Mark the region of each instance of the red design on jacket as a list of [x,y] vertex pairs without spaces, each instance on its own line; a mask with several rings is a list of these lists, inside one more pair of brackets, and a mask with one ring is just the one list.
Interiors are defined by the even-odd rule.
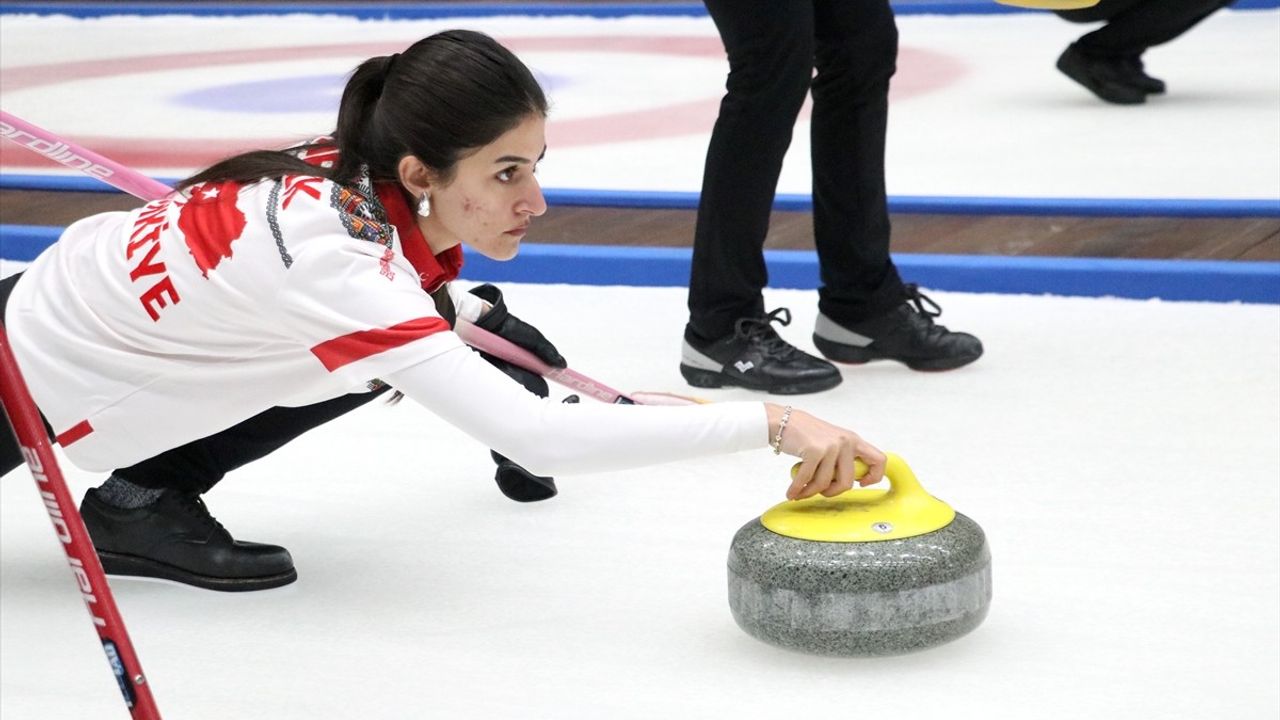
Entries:
[[319,200],[321,195],[317,187],[325,180],[319,177],[290,175],[283,178],[284,188],[284,200],[282,204],[282,209],[287,209],[296,195],[300,192],[310,196],[314,199]]
[[311,351],[327,370],[331,372],[346,365],[385,351],[393,349],[430,335],[449,330],[449,325],[440,317],[424,317],[400,323],[388,328],[375,328],[350,333],[321,343],[311,348]]
[[133,228],[125,253],[126,259],[130,261],[129,279],[134,284],[146,278],[146,289],[137,297],[152,321],[159,322],[160,311],[171,304],[177,304],[181,299],[168,273],[165,263],[159,259],[161,234],[168,228],[167,216],[170,200],[154,201],[143,208]]
[[232,256],[231,243],[239,238],[245,227],[246,221],[245,216],[236,206],[240,185],[232,181],[223,181],[200,184],[192,188],[191,197],[180,212],[178,224],[184,235],[189,251],[205,277],[224,259]]

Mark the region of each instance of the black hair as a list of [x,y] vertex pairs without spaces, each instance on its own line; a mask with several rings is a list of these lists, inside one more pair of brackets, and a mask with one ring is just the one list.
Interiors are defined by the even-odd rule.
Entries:
[[421,39],[400,53],[368,59],[357,67],[345,86],[332,139],[339,152],[339,161],[329,169],[307,163],[292,154],[306,145],[284,151],[257,150],[227,158],[178,183],[179,190],[207,181],[229,180],[246,183],[293,174],[317,175],[342,183],[355,179],[362,165],[368,166],[372,180],[398,180],[398,161],[408,154],[417,157],[446,183],[451,180],[457,162],[472,150],[491,143],[530,115],[546,116],[548,107],[543,91],[527,67],[507,49],[486,34],[466,30],[448,30]]

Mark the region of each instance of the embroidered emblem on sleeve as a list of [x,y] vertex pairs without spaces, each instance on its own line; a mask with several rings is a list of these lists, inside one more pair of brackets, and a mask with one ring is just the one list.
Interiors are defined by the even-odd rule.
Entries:
[[380,244],[390,249],[393,245],[390,224],[371,190],[365,193],[343,185],[334,184],[330,196],[330,204],[338,211],[341,222],[351,237]]
[[331,204],[338,212],[343,226],[353,238],[376,243],[383,246],[383,254],[379,262],[379,274],[391,281],[396,275],[390,264],[394,258],[392,225],[374,190],[366,168],[362,170],[361,175],[353,188],[335,184],[331,193]]

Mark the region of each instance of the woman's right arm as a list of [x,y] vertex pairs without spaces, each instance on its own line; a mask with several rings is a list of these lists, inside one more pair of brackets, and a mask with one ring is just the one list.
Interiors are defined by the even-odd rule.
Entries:
[[[731,402],[681,406],[632,406],[591,403],[566,404],[536,397],[485,361],[472,349],[464,347],[447,351],[382,379],[469,435],[541,476],[632,468],[769,446],[778,431],[784,409],[771,403]],[[822,492],[839,493],[853,485],[853,457],[860,457],[871,469],[864,482],[875,482],[883,471],[883,455],[852,432],[830,424],[798,410],[793,410],[781,438],[781,451],[801,458],[801,466],[787,496],[794,499]]]

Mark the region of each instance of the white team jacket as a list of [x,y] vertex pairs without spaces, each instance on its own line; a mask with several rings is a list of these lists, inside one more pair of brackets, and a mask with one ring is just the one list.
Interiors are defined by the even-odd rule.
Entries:
[[68,454],[79,466],[105,470],[217,432],[271,406],[307,404],[367,388],[368,382],[460,345],[427,293],[456,276],[462,258],[459,247],[432,257],[398,190],[390,185],[365,194],[317,177],[291,176],[242,187],[230,182],[205,184],[129,212],[102,213],[76,223],[28,269],[11,297],[5,320],[24,378]]
[[[4,320],[16,358],[34,397],[72,462],[87,470],[121,468],[229,427],[274,406],[299,406],[367,389],[372,378],[382,378],[489,446],[540,474],[622,468],[767,445],[767,424],[761,403],[721,403],[693,408],[631,408],[598,404],[565,405],[535,398],[466,348],[437,312],[431,293],[456,276],[463,260],[459,246],[433,257],[400,190],[392,184],[346,186],[301,174],[244,186],[229,182],[206,183],[133,211],[100,214],[75,223],[27,269],[10,298]],[[460,315],[472,320],[487,305],[467,292],[451,292]]]

